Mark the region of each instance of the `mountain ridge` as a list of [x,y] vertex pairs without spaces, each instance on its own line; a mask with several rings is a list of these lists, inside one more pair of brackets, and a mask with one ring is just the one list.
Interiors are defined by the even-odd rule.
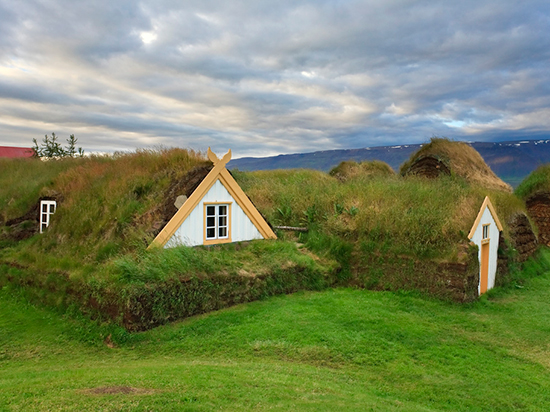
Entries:
[[[398,171],[400,165],[424,144],[408,144],[406,145],[378,146],[354,149],[340,149],[282,155],[266,157],[247,157],[231,160],[228,164],[228,168],[247,171],[304,168],[315,169],[327,172],[341,162],[347,160],[363,161],[378,160],[388,163],[394,170]],[[539,165],[550,162],[550,140],[523,140],[499,142],[466,142],[479,152],[489,166],[501,179],[515,187]]]

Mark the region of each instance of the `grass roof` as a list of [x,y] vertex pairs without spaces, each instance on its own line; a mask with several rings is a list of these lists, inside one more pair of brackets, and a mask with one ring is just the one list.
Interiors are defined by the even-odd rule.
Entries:
[[545,192],[550,192],[550,164],[546,164],[541,166],[540,166],[528,175],[523,181],[516,189],[515,192],[520,198],[524,199],[528,198],[536,193]]
[[[252,172],[233,172],[235,178],[260,211],[273,225],[315,226],[322,232],[352,241],[360,242],[368,238],[392,248],[393,252],[417,256],[440,257],[454,255],[457,244],[465,240],[485,196],[489,195],[504,226],[513,213],[524,210],[523,202],[510,193],[483,185],[470,184],[455,175],[433,180],[414,178],[403,179],[391,172],[389,166],[381,162],[345,162],[336,168],[336,175],[345,176],[345,182],[322,172],[310,170],[283,170]],[[163,219],[162,208],[171,187],[197,165],[205,164],[206,160],[201,154],[192,151],[173,149],[158,151],[146,151],[109,157],[92,157],[51,162],[27,161],[0,162],[6,173],[1,173],[2,213],[5,219],[22,215],[41,195],[59,193],[63,199],[47,234],[31,239],[33,249],[54,251],[59,256],[67,256],[93,262],[101,262],[112,256],[145,247],[154,236],[153,229]],[[481,162],[476,151],[464,144],[435,138],[427,147],[449,156],[454,152],[461,154],[456,161],[464,169],[469,162]],[[482,168],[478,163],[478,173],[469,175],[480,177]]]
[[329,171],[329,175],[333,176],[342,181],[345,181],[350,179],[365,178],[370,178],[378,176],[390,176],[395,174],[392,168],[385,162],[375,160],[373,161],[365,161],[361,162],[351,161],[344,161]]
[[26,162],[1,162],[0,167],[5,167],[7,172],[1,174],[3,198],[12,200],[3,203],[2,213],[6,220],[22,214],[42,197],[54,195],[61,199],[46,234],[31,238],[31,249],[48,251],[58,257],[67,256],[85,261],[101,261],[124,250],[132,250],[148,241],[151,236],[148,232],[161,217],[160,207],[171,184],[181,178],[192,168],[207,161],[201,154],[190,150],[173,149],[156,151],[140,151],[129,154],[116,154],[112,156],[95,156],[44,162],[37,159]]
[[424,145],[416,152],[400,168],[400,174],[405,175],[417,161],[428,156],[432,156],[445,162],[450,169],[452,174],[463,178],[472,185],[477,185],[486,188],[511,192],[512,187],[500,179],[490,168],[478,152],[468,144],[463,142],[457,142],[444,138],[432,138],[429,144]]
[[379,176],[368,179],[354,179],[343,182],[322,172],[310,170],[275,170],[252,172],[234,172],[234,176],[243,189],[272,224],[295,226],[311,226],[328,235],[334,236],[359,244],[371,243],[372,247],[385,253],[402,254],[422,258],[452,259],[458,252],[458,245],[468,241],[467,236],[483,202],[485,195],[490,197],[505,228],[505,235],[508,231],[506,223],[513,214],[525,210],[523,202],[511,193],[468,184],[462,179],[451,175],[435,180],[416,178],[403,179],[395,175]]

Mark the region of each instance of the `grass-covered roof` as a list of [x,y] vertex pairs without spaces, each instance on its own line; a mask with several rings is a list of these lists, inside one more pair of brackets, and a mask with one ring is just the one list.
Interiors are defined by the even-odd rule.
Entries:
[[415,163],[428,157],[433,157],[439,160],[445,164],[455,176],[460,176],[473,185],[490,189],[501,190],[512,192],[512,187],[500,179],[490,168],[476,150],[466,143],[453,141],[445,138],[432,138],[430,143],[424,145],[416,152],[400,168],[400,173],[405,176],[409,171],[413,169]]
[[351,161],[344,161],[329,171],[329,175],[333,176],[342,181],[345,181],[351,179],[357,179],[370,178],[382,176],[390,176],[395,174],[392,168],[385,162],[375,160],[373,161],[365,161],[361,162]]
[[[337,178],[323,172],[301,169],[233,173],[235,180],[272,225],[308,227],[309,232],[296,235],[281,231],[279,240],[254,242],[250,245],[229,245],[213,248],[185,248],[145,250],[166,220],[166,208],[184,188],[181,183],[191,170],[209,165],[202,154],[187,150],[174,149],[44,162],[35,159],[0,161],[0,204],[2,220],[0,227],[0,282],[17,282],[21,285],[34,285],[36,293],[48,301],[63,302],[67,295],[81,307],[98,309],[121,321],[131,329],[141,329],[173,319],[277,293],[286,293],[301,289],[319,289],[336,284],[380,288],[412,288],[447,297],[447,283],[442,283],[440,265],[450,263],[468,266],[467,273],[477,273],[470,263],[474,260],[467,236],[485,196],[490,197],[507,234],[509,217],[525,209],[522,201],[510,192],[475,184],[455,173],[432,180],[413,176],[404,178],[375,163],[345,165],[345,178]],[[26,213],[44,196],[58,198],[58,208],[46,233],[19,241],[10,236],[16,228],[5,223]],[[472,275],[467,289],[459,272],[453,279],[453,299],[462,301],[472,299]],[[36,222],[26,221],[15,226],[36,226]],[[305,245],[301,251],[295,241]]]
[[[487,178],[484,185],[474,184],[489,170],[477,152],[467,145],[440,139],[435,139],[418,152],[435,151],[459,159],[450,161],[456,174],[434,180],[415,178],[400,178],[383,162],[343,163],[332,172],[339,178],[313,170],[285,170],[250,172],[233,172],[236,180],[258,208],[272,224],[315,226],[320,231],[355,241],[368,239],[379,242],[378,246],[398,253],[430,257],[452,256],[456,244],[464,241],[485,196],[489,195],[504,225],[513,213],[524,210],[522,202],[513,195],[488,182],[497,182]],[[159,151],[141,151],[133,154],[44,162],[30,160],[0,162],[3,221],[22,215],[40,196],[57,194],[62,200],[48,233],[35,239],[36,247],[56,250],[86,259],[101,261],[150,242],[162,219],[162,206],[171,187],[196,166],[207,162],[203,156],[193,151],[175,149]]]
[[517,188],[515,192],[517,195],[523,199],[526,199],[535,194],[543,192],[550,193],[550,164],[547,164],[540,166],[531,173]]
[[296,226],[313,226],[326,233],[356,242],[369,242],[372,248],[393,253],[430,258],[449,258],[457,254],[457,245],[467,241],[467,236],[486,195],[490,197],[505,227],[510,216],[517,212],[526,210],[523,203],[511,193],[470,185],[462,179],[450,176],[434,180],[419,178],[401,178],[395,175],[380,176],[368,179],[341,181],[321,172],[309,170],[274,170],[276,171],[234,172],[235,177],[249,196],[272,224]]

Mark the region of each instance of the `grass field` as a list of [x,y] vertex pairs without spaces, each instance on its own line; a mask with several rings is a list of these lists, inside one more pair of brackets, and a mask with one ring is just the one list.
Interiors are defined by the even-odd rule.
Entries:
[[476,303],[465,305],[453,304],[408,293],[377,292],[353,289],[333,289],[323,292],[308,292],[279,296],[188,319],[139,334],[129,334],[118,327],[97,325],[77,316],[62,316],[51,310],[31,305],[17,291],[6,287],[0,291],[0,411],[32,410],[38,411],[75,410],[118,411],[182,410],[197,411],[224,410],[308,410],[489,411],[542,411],[550,409],[550,251],[543,250],[538,263],[530,261],[511,287],[492,291]]

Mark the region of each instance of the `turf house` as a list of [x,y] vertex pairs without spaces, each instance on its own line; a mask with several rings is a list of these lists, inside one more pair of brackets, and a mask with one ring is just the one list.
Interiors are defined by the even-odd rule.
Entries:
[[[204,154],[190,150],[171,149],[58,160],[44,163],[37,159],[0,159],[0,287],[20,287],[34,300],[63,309],[74,308],[102,321],[119,323],[131,331],[144,330],[166,322],[277,294],[342,286],[383,290],[407,290],[458,302],[474,301],[482,292],[480,281],[480,262],[484,224],[489,224],[486,235],[491,249],[498,247],[497,257],[492,253],[487,272],[487,289],[509,282],[509,263],[526,260],[538,247],[524,203],[489,168],[469,145],[436,138],[417,153],[397,173],[381,162],[345,163],[330,173],[305,169],[244,172],[226,169],[230,151],[220,159],[210,151]],[[46,218],[47,224],[39,234],[41,201],[56,202]],[[272,230],[272,225],[308,229],[303,232]],[[417,158],[437,160],[424,162],[422,168],[413,167]],[[432,163],[438,173],[424,173]],[[487,212],[493,220],[484,221]]]
[[276,239],[273,231],[228,171],[225,166],[231,157],[231,150],[220,160],[208,147],[208,157],[213,162],[213,167],[182,205],[173,217],[156,237],[151,245],[170,247],[181,245],[187,246],[208,245],[245,241],[256,239]]

